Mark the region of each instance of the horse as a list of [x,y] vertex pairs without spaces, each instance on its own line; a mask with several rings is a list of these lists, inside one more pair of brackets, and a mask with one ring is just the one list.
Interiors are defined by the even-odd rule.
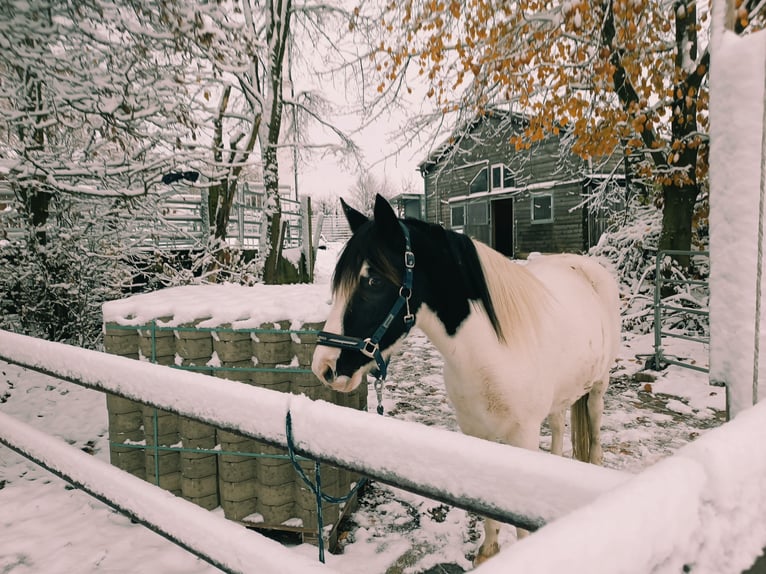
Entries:
[[[327,386],[342,393],[354,390],[370,372],[385,379],[387,365],[412,327],[419,326],[444,358],[444,383],[462,433],[536,451],[539,447],[541,426],[547,416],[552,438],[551,453],[562,455],[566,410],[571,407],[571,434],[574,458],[596,464],[602,464],[600,432],[604,396],[621,339],[618,286],[609,271],[593,259],[575,254],[539,255],[522,264],[465,235],[414,219],[399,219],[387,201],[377,195],[372,220],[340,200],[352,233],[337,262],[332,281],[333,304],[312,359],[312,371]],[[479,564],[498,552],[499,523],[485,518],[485,536],[473,564]],[[519,538],[527,533],[518,528]]]

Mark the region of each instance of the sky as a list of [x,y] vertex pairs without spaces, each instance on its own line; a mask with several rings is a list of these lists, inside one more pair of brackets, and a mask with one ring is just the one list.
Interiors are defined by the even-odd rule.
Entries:
[[[336,125],[354,133],[353,138],[363,154],[363,161],[379,181],[386,180],[397,194],[410,185],[417,192],[423,192],[423,180],[417,169],[418,164],[427,157],[431,148],[441,142],[446,133],[434,137],[425,132],[420,139],[407,144],[402,135],[402,127],[408,119],[407,111],[391,110],[357,133],[362,120],[360,116],[351,114],[338,117],[335,121]],[[345,196],[361,174],[359,166],[353,159],[330,156],[323,157],[318,153],[299,164],[299,192],[316,198]],[[420,101],[413,100],[409,108],[414,116],[423,107],[427,107],[429,103],[424,96]],[[288,157],[286,163],[288,173],[285,177],[292,183],[292,160]],[[337,91],[333,97],[343,100],[344,96]],[[323,136],[316,135],[320,141]]]
[[[423,142],[423,147],[413,146],[400,150],[401,145],[396,139],[396,134],[388,131],[388,124],[380,122],[360,133],[356,139],[372,172],[379,181],[385,179],[398,193],[404,185],[411,184],[418,192],[423,192],[423,181],[416,167],[428,154],[428,144]],[[299,168],[299,193],[309,195],[315,198],[333,197],[348,197],[348,190],[353,186],[361,172],[356,164],[329,157],[323,159],[317,158]]]
[[[372,104],[380,95],[375,88],[380,79],[373,71],[367,69],[361,77],[356,63],[352,70],[331,62],[316,62],[306,68],[303,60],[295,68],[302,70],[302,75],[294,74],[296,89],[314,91],[329,101],[334,113],[329,114],[329,123],[351,135],[363,155],[363,164],[380,180],[385,179],[397,193],[407,184],[422,192],[423,182],[416,166],[427,157],[429,150],[443,141],[449,134],[421,130],[410,144],[405,141],[406,124],[414,118],[432,112],[433,101],[426,97],[427,90],[422,79],[412,74],[406,79],[409,90],[402,90],[397,94],[396,105],[389,105],[382,109]],[[320,151],[299,165],[299,193],[319,197],[335,197],[345,194],[360,175],[359,165],[350,158],[323,156]],[[350,59],[359,58],[366,61],[368,48],[356,38],[342,35],[342,40],[335,42],[344,47],[343,54]],[[336,142],[327,129],[320,129],[315,126],[310,132],[311,142]],[[285,180],[293,181],[291,154],[285,154]],[[322,75],[316,75],[323,70],[335,66],[336,70]]]

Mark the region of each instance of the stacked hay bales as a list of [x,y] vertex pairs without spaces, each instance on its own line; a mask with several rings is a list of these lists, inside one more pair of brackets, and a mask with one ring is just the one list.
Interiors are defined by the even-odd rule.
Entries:
[[[107,394],[106,399],[108,415],[108,427],[110,439],[110,463],[142,479],[146,478],[145,458],[144,449],[136,448],[144,439],[143,416],[143,406],[139,403],[113,395]],[[139,356],[138,330],[133,329],[120,329],[114,326],[105,332],[105,349],[110,353],[138,360]]]
[[[180,452],[172,449],[180,441],[179,428],[179,416],[173,412],[164,411],[148,406],[142,406],[144,438],[147,447],[145,454],[146,478],[176,495],[181,495],[181,461]],[[156,329],[155,324],[139,330],[139,356],[161,365],[173,365],[175,361],[175,339],[173,331]],[[167,320],[167,317],[161,317],[159,321]],[[156,444],[160,449],[151,448]]]
[[[221,506],[227,518],[262,527],[298,531],[309,541],[316,539],[317,510],[315,497],[296,473],[285,451],[221,429],[115,397],[106,397],[110,420],[111,459],[113,464],[209,509]],[[358,409],[367,409],[366,384],[348,396],[325,388],[309,370],[318,331],[323,323],[305,322],[295,329],[296,321],[263,322],[254,328],[233,328],[231,323],[210,327],[199,327],[202,320],[173,324],[172,318],[165,317],[149,325],[129,326],[107,322],[105,344],[107,352],[209,374],[281,392],[290,392]],[[328,465],[322,465],[322,489],[334,497],[347,494],[357,476]],[[324,523],[336,524],[340,517],[339,506],[327,503],[323,505]],[[314,475],[314,462],[303,460],[302,465],[309,476]],[[154,451],[155,442],[162,450]]]
[[[218,443],[216,430],[213,426],[183,417],[179,417],[179,434],[184,451],[180,452],[181,478],[181,493],[183,497],[208,510],[219,507],[218,470],[217,456],[209,451],[213,451]],[[206,366],[213,354],[213,340],[209,332],[197,328],[198,321],[181,325],[173,332],[184,335],[175,337],[175,364],[183,368],[193,368],[195,372],[211,374],[210,368]],[[203,452],[189,452],[197,450]]]

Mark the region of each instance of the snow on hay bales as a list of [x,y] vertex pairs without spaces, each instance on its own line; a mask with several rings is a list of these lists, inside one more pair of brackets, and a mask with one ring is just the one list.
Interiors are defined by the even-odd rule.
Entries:
[[[174,288],[108,303],[104,306],[105,348],[110,353],[191,370],[279,391],[300,394],[356,409],[367,410],[366,385],[348,395],[333,392],[320,384],[309,368],[317,334],[328,311],[327,286],[258,286],[250,288],[229,285]],[[192,420],[113,396],[107,396],[112,463],[128,472],[155,483],[205,508],[221,506],[227,518],[272,527],[300,527],[312,539],[315,535],[317,515],[315,497],[297,476],[284,450]],[[322,479],[324,489],[333,496],[343,496],[357,477],[352,473],[323,464]],[[338,505],[323,505],[325,523],[335,523],[339,518]],[[300,463],[307,474],[314,475],[313,461]],[[155,461],[155,425],[158,446],[162,447]]]

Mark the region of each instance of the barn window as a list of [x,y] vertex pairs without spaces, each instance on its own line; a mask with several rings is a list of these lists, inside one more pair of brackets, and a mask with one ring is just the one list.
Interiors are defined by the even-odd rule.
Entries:
[[465,205],[459,205],[457,206],[451,206],[451,222],[450,227],[455,228],[457,227],[462,228],[465,224]]
[[503,180],[503,164],[497,164],[492,166],[491,171],[492,174],[491,183],[492,190],[498,189],[502,188]]
[[531,217],[532,223],[548,223],[553,221],[553,195],[549,193],[547,194],[536,194],[531,196]]
[[469,185],[469,194],[485,192],[489,191],[488,170],[485,166],[474,177],[471,181]]
[[488,202],[471,203],[467,205],[467,210],[466,217],[468,225],[487,225],[488,221]]
[[494,164],[491,168],[491,190],[496,190],[514,187],[515,181],[511,170],[503,164]]

